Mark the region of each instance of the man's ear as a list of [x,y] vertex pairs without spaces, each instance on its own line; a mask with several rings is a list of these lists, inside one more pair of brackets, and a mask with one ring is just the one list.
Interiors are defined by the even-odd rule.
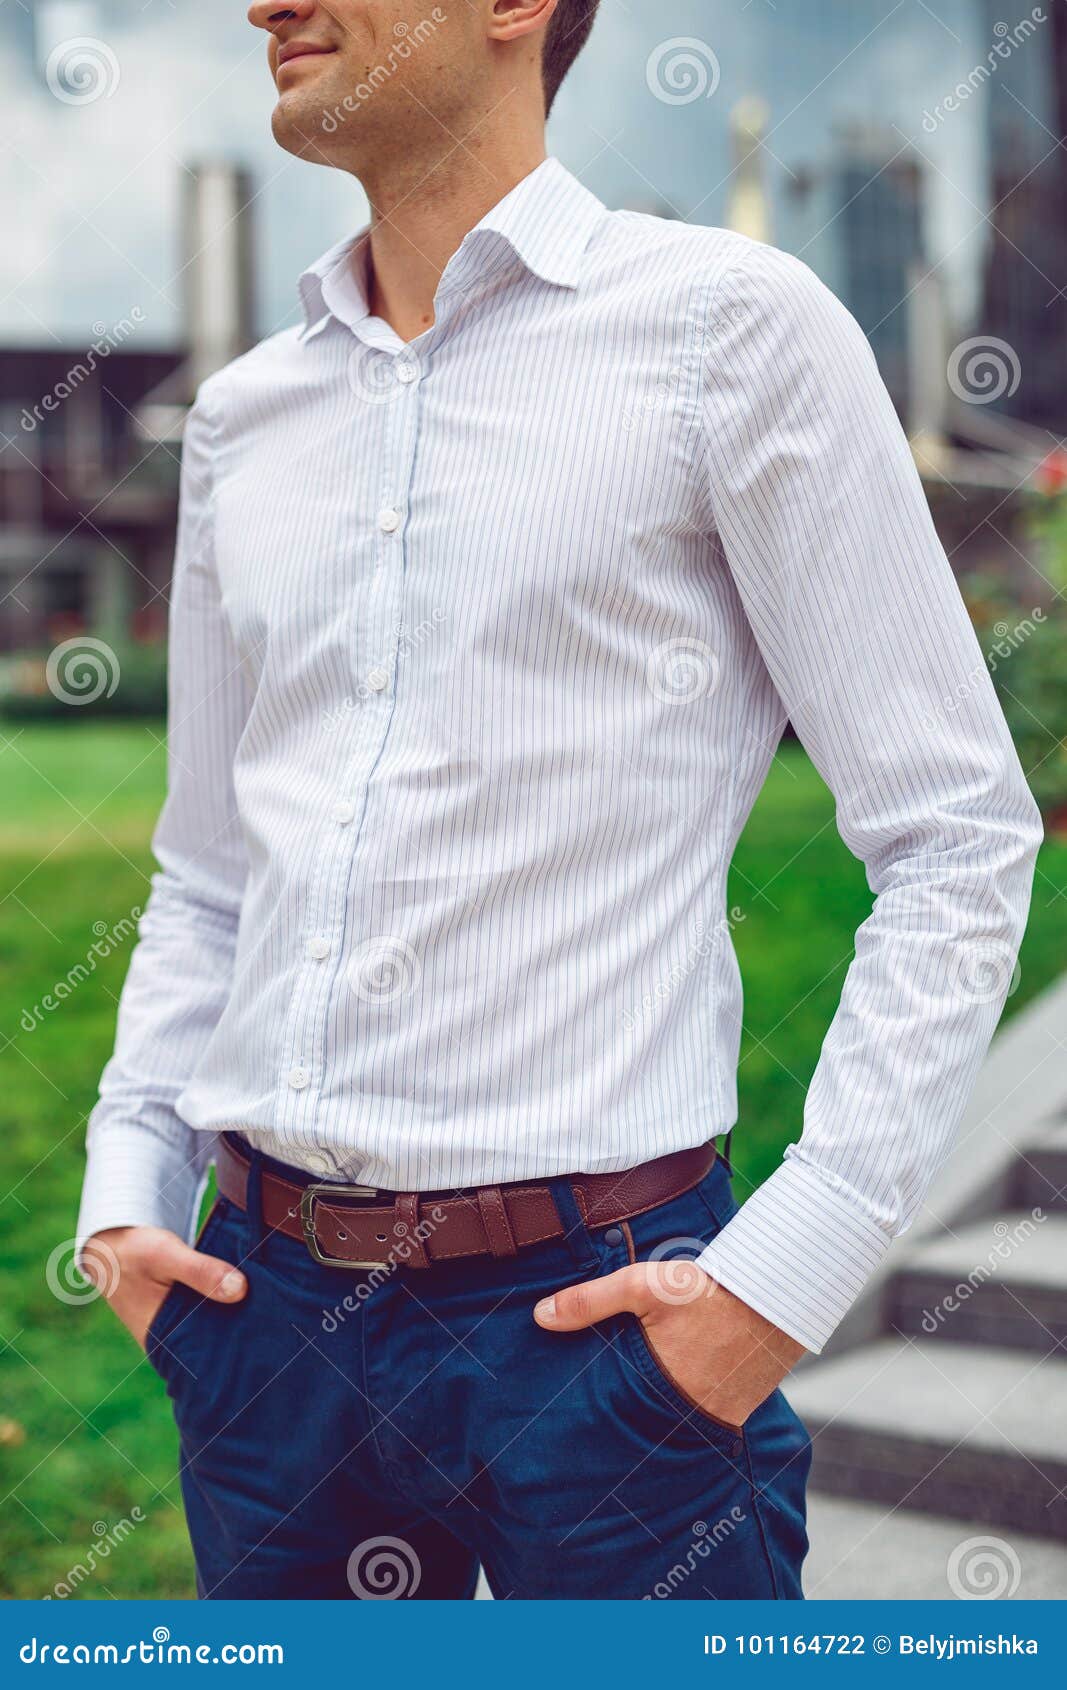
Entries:
[[488,32],[490,39],[497,42],[511,42],[545,29],[558,6],[560,0],[495,0],[489,17]]

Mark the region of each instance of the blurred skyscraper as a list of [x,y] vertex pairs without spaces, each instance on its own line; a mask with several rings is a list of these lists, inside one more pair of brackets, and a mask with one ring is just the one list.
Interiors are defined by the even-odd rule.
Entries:
[[39,73],[44,77],[51,53],[63,44],[82,38],[94,38],[101,28],[99,9],[94,0],[29,0],[27,12],[34,56]]
[[872,342],[885,380],[900,410],[906,413],[909,402],[909,297],[914,269],[924,261],[923,208],[923,173],[918,158],[893,133],[858,123],[839,127],[829,139],[825,160],[794,174],[786,192],[781,242],[804,257],[853,313]]
[[1058,143],[1064,139],[1064,102],[1067,96],[1061,79],[1067,72],[1067,9],[1062,0],[1020,40],[1003,34],[999,0],[981,0],[991,43],[999,41],[1003,55],[985,87],[991,230],[985,273],[980,331],[1008,343],[1018,360],[1022,376],[1014,393],[1005,393],[999,404],[1011,414],[1056,430],[1067,424],[1064,371],[1067,364],[1067,303],[1062,290],[1067,286],[1067,155]]
[[765,182],[765,156],[763,145],[770,115],[768,105],[759,97],[749,97],[739,102],[732,111],[730,118],[733,167],[726,221],[733,230],[759,242],[769,243],[773,241],[771,212]]

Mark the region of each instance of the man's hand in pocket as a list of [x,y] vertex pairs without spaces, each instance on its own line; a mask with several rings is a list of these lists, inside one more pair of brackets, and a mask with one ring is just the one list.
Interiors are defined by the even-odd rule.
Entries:
[[573,1332],[624,1311],[638,1317],[658,1362],[687,1398],[714,1418],[739,1427],[772,1392],[803,1354],[805,1348],[717,1283],[692,1261],[638,1262],[599,1279],[563,1289],[536,1306],[535,1319],[548,1330]]
[[83,1273],[100,1289],[114,1313],[144,1349],[150,1326],[174,1282],[185,1284],[209,1299],[225,1303],[239,1302],[247,1293],[247,1278],[228,1262],[196,1251],[171,1231],[145,1226],[112,1228],[95,1234],[85,1245],[82,1258]]

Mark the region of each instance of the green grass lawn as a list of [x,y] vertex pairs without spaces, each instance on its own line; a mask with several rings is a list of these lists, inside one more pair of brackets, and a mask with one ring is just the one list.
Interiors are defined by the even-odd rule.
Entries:
[[[0,1355],[0,1594],[44,1597],[125,1521],[138,1523],[76,1590],[86,1598],[192,1596],[193,1582],[176,1477],[176,1441],[162,1385],[102,1305],[64,1302],[49,1286],[48,1258],[74,1231],[85,1124],[112,1041],[116,1004],[130,953],[125,941],[52,1014],[33,1011],[95,941],[145,903],[150,862],[147,843],[165,777],[161,726],[79,724],[0,729],[0,1065],[0,1191],[4,1200]],[[746,985],[746,1027],[740,1072],[740,1124],[734,1147],[742,1191],[766,1176],[800,1127],[803,1098],[851,956],[852,936],[871,906],[863,873],[836,837],[831,799],[802,753],[790,746],[780,755],[736,855],[730,899],[746,913],[735,934]],[[1056,977],[1067,953],[1067,845],[1044,848],[1011,1014]],[[62,1288],[69,1249],[50,1276]]]

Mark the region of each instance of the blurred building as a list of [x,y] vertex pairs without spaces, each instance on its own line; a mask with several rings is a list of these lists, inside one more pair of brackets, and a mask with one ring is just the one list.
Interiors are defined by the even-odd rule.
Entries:
[[737,102],[730,115],[732,169],[726,219],[729,228],[763,244],[772,242],[772,219],[766,184],[763,145],[770,118],[769,106],[762,99],[752,96]]
[[80,39],[98,37],[105,25],[105,20],[98,0],[13,0],[3,6],[5,36],[11,39],[27,63],[35,67],[40,78],[44,80],[50,56],[61,44]]
[[161,638],[165,629],[176,517],[182,425],[201,380],[252,344],[254,337],[251,207],[253,192],[249,175],[227,162],[209,161],[186,170],[180,251],[185,323],[184,345],[172,351],[139,348],[136,322],[109,325],[91,345],[76,348],[36,347],[6,350],[0,362],[0,652],[49,644],[75,630],[105,630],[115,637]]
[[1001,21],[1000,0],[981,0],[990,42],[1000,41],[1003,53],[985,87],[990,204],[990,238],[984,274],[980,332],[1006,342],[1016,354],[1022,375],[1017,386],[996,402],[1008,414],[1053,430],[1067,428],[1067,297],[1067,151],[1062,144],[1067,136],[1067,7],[1058,0],[1044,23],[1027,22],[1029,33],[1016,40]]
[[923,173],[918,158],[901,144],[899,135],[856,123],[834,130],[828,158],[794,173],[786,189],[786,222],[782,243],[803,256],[854,315],[870,339],[889,390],[903,415],[909,408],[909,297],[914,273],[924,263],[923,212]]
[[[1067,0],[1053,0],[1048,19],[999,58],[955,119],[986,139],[990,236],[974,322],[954,321],[939,270],[930,271],[924,226],[926,167],[890,120],[843,123],[836,113],[882,109],[851,77],[810,102],[818,65],[852,64],[868,30],[852,0],[792,0],[767,27],[774,39],[745,99],[707,102],[708,124],[730,123],[733,170],[717,214],[744,233],[799,253],[846,303],[869,336],[895,403],[905,420],[946,542],[962,570],[986,561],[981,547],[1015,559],[1028,545],[1013,490],[1030,485],[1052,443],[1046,431],[1067,429],[1067,232],[1067,144],[1067,66]],[[141,332],[124,334],[105,349],[42,344],[4,353],[0,375],[0,648],[49,642],[72,625],[122,627],[153,638],[163,630],[172,553],[182,424],[199,381],[255,340],[250,180],[230,162],[206,160],[185,175],[178,262],[185,318],[181,346],[169,352],[143,347]],[[116,0],[1,0],[5,44],[14,42],[24,76],[45,86],[49,56],[64,41],[107,33],[128,15]],[[1022,381],[998,403],[958,403],[945,379],[952,349],[978,333],[1006,341],[1018,354]],[[996,0],[974,0],[977,54],[1005,37]],[[658,200],[643,208],[672,216],[677,210]],[[783,144],[779,128],[790,118],[794,139]]]
[[9,348],[0,359],[0,652],[49,643],[73,628],[130,628],[147,639],[160,634],[164,626],[176,504],[177,459],[143,439],[137,425],[137,411],[147,394],[175,371],[181,354],[117,348],[95,359],[88,348]]

